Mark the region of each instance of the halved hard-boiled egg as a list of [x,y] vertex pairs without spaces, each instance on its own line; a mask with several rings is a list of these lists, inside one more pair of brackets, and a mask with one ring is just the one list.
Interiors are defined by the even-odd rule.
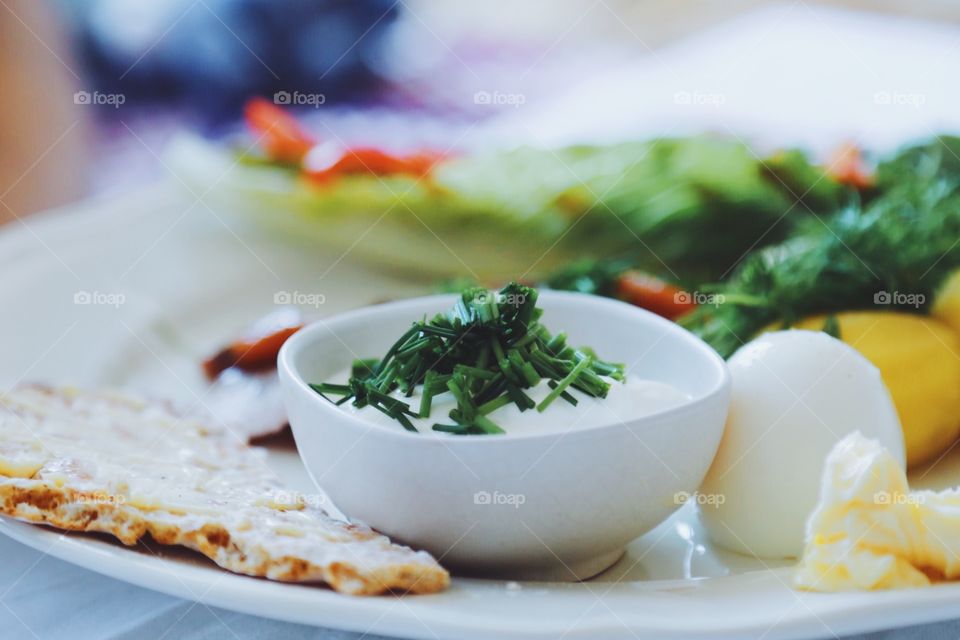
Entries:
[[878,369],[853,348],[821,331],[790,330],[766,333],[738,350],[728,362],[732,377],[732,393],[729,414],[719,451],[700,490],[703,495],[723,498],[702,501],[701,516],[714,542],[725,548],[758,557],[777,558],[798,557],[803,550],[805,520],[816,503],[825,458],[833,446],[848,434],[858,430],[886,447],[902,467],[905,463],[904,441],[897,413]]

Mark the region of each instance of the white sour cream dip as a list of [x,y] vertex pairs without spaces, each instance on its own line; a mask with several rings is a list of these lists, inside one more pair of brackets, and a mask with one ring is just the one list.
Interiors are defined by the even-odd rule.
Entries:
[[[690,396],[671,385],[658,381],[629,377],[623,382],[606,379],[612,385],[606,398],[595,398],[571,388],[567,391],[579,401],[574,406],[562,398],[557,398],[541,413],[535,408],[521,412],[513,402],[486,415],[509,435],[516,434],[558,432],[617,424],[679,406],[690,401]],[[455,424],[449,417],[450,410],[456,408],[456,402],[451,392],[433,396],[430,418],[410,417],[410,421],[420,433],[441,436],[452,435],[432,430],[434,424]],[[404,429],[397,421],[372,406],[357,408],[350,401],[340,406],[343,410],[366,421],[393,428]],[[412,412],[419,411],[422,388],[418,387],[409,398],[398,389],[390,395],[409,404]],[[544,379],[537,386],[523,390],[538,404],[552,391]],[[343,372],[335,379],[344,380],[349,379],[349,372]]]

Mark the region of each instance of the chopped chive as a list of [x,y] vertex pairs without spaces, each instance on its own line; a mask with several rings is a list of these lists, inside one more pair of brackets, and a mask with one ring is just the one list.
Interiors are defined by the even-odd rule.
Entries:
[[498,409],[511,403],[512,401],[509,395],[504,394],[477,407],[477,413],[480,415],[486,415]]
[[473,424],[486,434],[502,434],[506,432],[503,429],[487,418],[482,415],[476,415],[473,421]]
[[545,345],[546,349],[554,353],[558,353],[566,347],[566,333],[561,332],[549,339]]
[[378,403],[374,403],[371,405],[390,417],[397,420],[407,431],[417,432],[417,430],[402,412],[395,412]]
[[505,360],[506,356],[502,346],[499,341],[496,337],[491,337],[490,344],[492,349],[495,357],[497,361]]
[[351,368],[351,377],[367,377],[373,374],[379,362],[376,358],[370,359],[358,359],[353,361]]
[[[350,380],[345,384],[312,384],[310,389],[338,405],[351,401],[358,408],[371,406],[398,421],[406,430],[417,431],[411,417],[430,418],[436,395],[449,392],[456,404],[449,414],[455,425],[433,424],[432,429],[458,435],[503,433],[503,429],[487,416],[512,402],[522,411],[534,408],[542,411],[558,397],[576,406],[578,400],[569,391],[576,389],[588,396],[605,397],[613,380],[624,380],[624,366],[601,360],[588,348],[575,349],[563,332],[553,335],[540,322],[543,311],[536,306],[537,290],[515,283],[510,283],[496,293],[477,287],[464,290],[450,311],[412,323],[381,359],[358,359],[352,362]],[[552,390],[539,405],[525,392],[545,381]],[[415,413],[403,398],[411,398],[419,387],[422,395]]]
[[[578,404],[577,398],[572,395],[567,391],[563,391],[560,395],[561,398],[565,400],[572,405],[575,406]],[[558,383],[554,380],[548,380],[548,386],[552,389],[557,389]]]
[[437,380],[439,376],[436,372],[431,370],[426,373],[423,384],[419,414],[420,418],[428,418],[431,410],[433,397],[440,391],[437,384]]
[[417,430],[404,413],[400,413],[396,414],[389,414],[402,424],[407,431],[418,432]]
[[419,351],[431,345],[435,340],[431,337],[423,337],[412,342],[403,347],[396,352],[396,356],[403,358]]
[[322,383],[316,384],[312,383],[308,385],[319,394],[331,394],[340,395],[349,394],[353,391],[351,385],[346,385],[327,383]]
[[383,369],[386,363],[389,362],[396,351],[403,346],[410,337],[417,334],[423,325],[420,323],[415,323],[390,349],[385,356],[381,359],[374,372],[374,375],[378,375]]
[[486,380],[494,379],[497,376],[495,372],[486,370],[471,366],[458,364],[454,368],[455,372]]
[[541,402],[537,407],[538,412],[543,412],[565,389],[578,378],[582,372],[586,370],[590,363],[589,357],[580,361],[566,377],[559,381],[557,385]]
[[521,412],[535,407],[536,405],[534,401],[514,384],[508,380],[506,383],[506,389],[513,402],[517,405]]
[[501,374],[496,378],[486,382],[476,394],[476,401],[481,404],[498,397],[506,391],[506,380]]
[[461,388],[457,380],[452,379],[447,382],[447,386],[448,390],[452,393],[459,404],[463,404],[465,401],[465,397]]
[[465,425],[448,425],[438,423],[431,426],[434,431],[456,434],[466,434],[468,427]]

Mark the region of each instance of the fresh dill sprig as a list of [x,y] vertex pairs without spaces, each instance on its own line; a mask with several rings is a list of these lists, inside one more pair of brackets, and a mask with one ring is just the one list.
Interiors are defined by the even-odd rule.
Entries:
[[922,146],[910,148],[879,165],[877,186],[860,202],[854,202],[832,215],[813,221],[787,241],[749,254],[727,282],[701,288],[723,295],[724,303],[715,307],[701,307],[681,320],[681,324],[700,336],[726,358],[765,327],[775,323],[788,327],[808,315],[867,309],[925,313],[946,276],[960,267],[960,148],[959,138],[943,137]]
[[[457,404],[447,415],[454,424],[433,424],[433,430],[459,435],[501,434],[504,430],[487,416],[495,410],[512,403],[522,411],[533,409],[544,411],[559,398],[576,406],[577,399],[570,391],[575,390],[592,397],[606,397],[611,384],[604,378],[624,381],[624,365],[602,361],[591,350],[572,348],[563,333],[553,335],[539,322],[543,311],[536,306],[537,290],[512,281],[496,293],[477,286],[462,291],[451,311],[414,323],[379,360],[359,360],[353,363],[350,380],[345,384],[322,383],[309,385],[322,396],[339,396],[336,405],[351,401],[356,407],[372,406],[399,422],[406,430],[417,431],[409,418],[430,418],[433,398],[443,393],[451,393]],[[538,404],[525,392],[545,380],[552,391]],[[398,391],[410,398],[418,386],[421,390],[420,404],[416,408],[391,394]]]

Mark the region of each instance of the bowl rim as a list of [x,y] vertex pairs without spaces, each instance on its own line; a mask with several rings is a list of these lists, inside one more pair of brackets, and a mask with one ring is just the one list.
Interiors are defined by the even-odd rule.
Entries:
[[293,334],[284,344],[279,352],[277,364],[282,384],[285,377],[296,387],[296,392],[309,395],[317,405],[353,428],[365,428],[387,437],[409,442],[419,441],[425,444],[441,442],[448,446],[456,442],[459,446],[490,446],[509,442],[596,437],[618,431],[629,423],[634,429],[654,425],[663,420],[677,418],[686,413],[692,413],[717,400],[718,396],[729,396],[731,376],[724,359],[701,339],[672,321],[629,303],[592,294],[541,289],[538,293],[538,299],[563,299],[607,307],[622,313],[626,312],[636,316],[638,323],[658,325],[669,335],[685,344],[701,357],[715,374],[713,385],[701,396],[678,406],[619,422],[560,431],[509,434],[500,437],[483,434],[441,438],[407,431],[399,426],[395,429],[364,419],[342,410],[313,390],[295,366],[295,359],[300,352],[319,340],[331,340],[345,344],[336,334],[334,325],[342,326],[361,321],[368,321],[382,314],[402,312],[405,308],[419,307],[430,303],[455,300],[457,293],[428,295],[365,306],[312,322]]

